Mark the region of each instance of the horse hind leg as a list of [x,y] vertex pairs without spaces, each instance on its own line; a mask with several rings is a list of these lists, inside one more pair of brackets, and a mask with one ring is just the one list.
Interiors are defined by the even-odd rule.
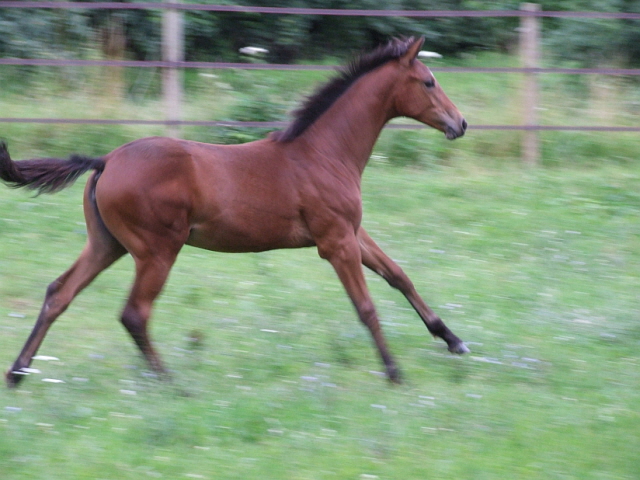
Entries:
[[177,253],[163,256],[149,256],[144,259],[134,258],[136,265],[136,277],[129,297],[122,314],[121,322],[131,336],[145,358],[152,370],[161,375],[166,376],[167,372],[158,354],[153,347],[148,331],[148,324],[152,309],[153,303],[160,293],[168,277],[171,268],[177,257]]
[[47,288],[45,299],[36,323],[31,332],[19,355],[5,376],[8,387],[16,387],[27,373],[25,369],[29,367],[44,338],[52,324],[66,309],[74,298],[101,272],[110,266],[126,252],[115,240],[111,239],[98,238],[93,240],[90,239],[79,257],[73,265]]

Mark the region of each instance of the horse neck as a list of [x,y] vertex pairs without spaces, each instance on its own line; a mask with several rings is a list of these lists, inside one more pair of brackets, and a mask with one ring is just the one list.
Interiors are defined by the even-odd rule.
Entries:
[[358,79],[309,129],[301,138],[321,157],[318,161],[327,162],[337,162],[361,175],[367,163],[379,134],[386,123],[397,115],[393,108],[391,91],[396,81],[390,69],[382,66]]

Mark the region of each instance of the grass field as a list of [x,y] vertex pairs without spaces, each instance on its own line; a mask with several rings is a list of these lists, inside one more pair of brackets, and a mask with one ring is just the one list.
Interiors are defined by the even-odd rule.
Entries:
[[[433,131],[385,132],[364,178],[364,225],[384,249],[405,268],[421,294],[473,351],[464,357],[450,355],[442,342],[434,341],[404,299],[373,274],[367,276],[391,348],[403,372],[405,384],[393,387],[384,379],[375,350],[331,268],[312,249],[229,256],[185,247],[153,315],[152,334],[174,377],[170,383],[152,377],[118,320],[132,277],[132,263],[127,257],[99,277],[54,325],[38,354],[56,359],[34,361],[35,372],[17,390],[0,389],[0,479],[113,479],[166,478],[241,479],[517,479],[634,480],[640,477],[640,168],[637,138],[631,135],[565,134],[543,136],[543,167],[525,170],[517,161],[518,136],[508,132],[471,132],[452,144]],[[10,366],[35,322],[46,286],[74,261],[86,238],[82,216],[82,183],[51,197],[0,188],[0,368]],[[16,159],[34,155],[101,154],[128,139],[159,132],[147,128],[7,125],[2,130]],[[472,122],[508,123],[510,112],[491,83],[444,81],[446,90]],[[90,91],[48,96],[44,87],[38,99],[25,108],[26,94],[0,92],[6,116],[53,116],[74,104],[73,116],[93,116]],[[145,97],[105,106],[105,115],[146,115],[160,108]],[[231,101],[189,103],[194,116],[223,117],[233,111]],[[575,99],[545,115],[586,114],[595,103]],[[625,124],[638,105],[632,94],[612,122]],[[220,133],[185,128],[185,136],[206,140]],[[233,78],[221,78],[241,98],[245,87]],[[273,77],[268,92],[275,96],[284,77]],[[190,79],[194,95],[206,79]],[[547,93],[559,101],[562,88]],[[499,86],[508,93],[510,76]]]
[[[186,248],[156,309],[152,332],[175,378],[167,384],[149,376],[133,345],[116,320],[131,279],[131,263],[126,259],[101,276],[55,324],[39,353],[59,359],[33,362],[42,374],[32,374],[18,390],[0,390],[0,447],[3,478],[186,478],[395,479],[399,478],[636,479],[640,471],[638,455],[640,420],[640,313],[640,214],[640,166],[538,170],[401,169],[373,163],[365,174],[365,225],[391,255],[403,265],[425,297],[473,351],[463,358],[449,355],[441,342],[434,342],[404,300],[375,276],[367,276],[391,345],[407,382],[397,388],[386,383],[367,332],[362,328],[332,271],[311,249],[234,256]],[[0,189],[0,295],[1,363],[8,366],[25,340],[38,312],[45,286],[73,261],[85,238],[80,207],[81,185],[59,194],[34,198],[22,192]]]

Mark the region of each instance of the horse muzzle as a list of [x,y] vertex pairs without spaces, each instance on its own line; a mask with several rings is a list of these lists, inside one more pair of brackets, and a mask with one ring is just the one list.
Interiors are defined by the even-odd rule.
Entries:
[[445,129],[445,135],[448,140],[453,140],[457,138],[462,137],[465,133],[468,125],[466,120],[462,119],[459,124],[453,126],[448,124]]

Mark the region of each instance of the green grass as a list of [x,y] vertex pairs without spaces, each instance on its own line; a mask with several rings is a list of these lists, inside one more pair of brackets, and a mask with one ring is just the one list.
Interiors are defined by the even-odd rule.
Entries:
[[[60,360],[34,363],[43,373],[31,375],[18,390],[0,390],[0,445],[3,478],[187,478],[394,479],[398,478],[635,479],[640,470],[638,432],[640,425],[639,313],[640,269],[640,168],[635,165],[586,169],[539,169],[463,167],[397,168],[374,161],[364,176],[365,226],[386,250],[402,264],[424,296],[473,351],[463,358],[449,355],[441,342],[433,341],[403,298],[373,274],[367,276],[391,347],[404,371],[405,385],[392,387],[378,373],[381,369],[367,332],[361,327],[333,272],[311,249],[248,255],[227,255],[186,248],[153,315],[152,333],[175,378],[167,384],[151,377],[117,319],[131,280],[131,261],[123,260],[91,285],[53,327],[40,352]],[[0,363],[8,366],[25,340],[37,314],[46,285],[72,262],[84,241],[80,203],[81,185],[59,194],[34,199],[23,192],[0,189],[0,324],[2,344]],[[43,378],[63,379],[63,384],[46,383]]]
[[[364,224],[373,237],[406,270],[425,299],[473,350],[465,357],[450,356],[442,342],[433,340],[406,301],[375,274],[366,275],[390,345],[404,374],[405,384],[393,387],[386,382],[374,348],[331,268],[311,249],[236,256],[185,248],[155,309],[151,333],[174,378],[170,383],[153,378],[118,320],[132,277],[132,262],[127,257],[100,276],[53,326],[39,353],[59,360],[33,362],[42,373],[30,375],[17,390],[0,389],[0,475],[3,479],[137,479],[141,478],[270,479],[516,479],[635,480],[640,473],[640,369],[638,353],[640,346],[640,175],[636,134],[544,133],[542,167],[530,170],[520,166],[518,133],[469,131],[463,139],[448,143],[437,131],[384,131],[364,177]],[[85,241],[80,183],[52,197],[0,188],[0,365],[9,366],[25,341],[39,311],[46,286],[74,262]],[[157,99],[157,78],[137,78],[125,99],[103,97],[89,73],[70,88],[46,86],[47,77],[27,91],[13,85],[0,92],[4,116],[162,118],[162,108]],[[255,102],[268,114],[288,109],[327,74],[308,72],[220,72],[216,79],[188,73],[186,112],[193,119],[233,118],[240,105]],[[82,153],[99,155],[140,136],[162,133],[159,128],[4,124],[1,136],[9,141],[14,158]],[[633,84],[617,84],[607,108],[589,93],[592,86],[567,77],[545,77],[542,114],[546,123],[588,123],[626,124],[638,107],[638,90]],[[518,76],[437,75],[470,123],[518,123]],[[213,141],[230,135],[215,129],[184,128],[184,137]],[[487,55],[465,60],[466,64],[510,65],[510,58]]]

